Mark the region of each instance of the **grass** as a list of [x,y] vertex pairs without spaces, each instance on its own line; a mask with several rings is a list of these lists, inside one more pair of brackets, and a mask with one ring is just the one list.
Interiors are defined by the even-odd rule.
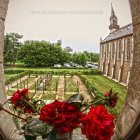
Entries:
[[71,97],[72,96],[74,95],[72,94],[66,94],[64,97],[64,99],[65,101]]
[[[35,90],[35,82],[30,86],[29,90]],[[37,88],[36,87],[36,89],[37,89]]]
[[119,94],[118,93],[118,98],[119,98],[115,108],[109,108],[109,112],[114,115],[116,116],[116,120],[115,120],[116,122],[118,118],[124,105],[125,101],[125,99],[127,91],[127,87],[124,86],[106,77],[99,75],[86,75],[87,78],[91,80],[92,80],[93,84],[99,91],[103,93],[108,92],[112,87],[113,92],[118,92]]
[[24,63],[20,62],[16,62],[15,65],[22,66],[24,66]]
[[69,73],[74,72],[87,71],[91,71],[87,69],[52,69],[48,67],[37,67],[33,68],[27,67],[5,67],[5,70],[30,70],[39,71],[43,71],[52,72],[50,71],[57,72],[61,71],[59,72],[64,71],[65,71]]
[[56,83],[59,79],[59,77],[53,77],[52,80],[49,85],[47,89],[47,91],[56,91]]
[[[25,83],[25,87],[27,87],[27,80],[28,78],[28,84],[36,78],[32,77],[28,77],[27,79],[23,80],[21,83],[17,83],[19,84],[19,88],[21,89],[24,88],[24,81]],[[16,85],[11,88],[16,88],[18,86]]]
[[18,75],[19,74],[4,74],[5,78],[5,81],[9,80],[11,77]]
[[[56,82],[58,81],[59,77],[53,77],[51,82],[49,83],[48,88],[46,88],[47,91],[56,91]],[[32,90],[35,90],[35,83],[33,83],[31,87],[28,89]],[[38,87],[37,90],[39,90]],[[46,89],[44,89],[44,90],[45,90]]]
[[56,96],[55,94],[43,94],[41,98],[43,100],[55,100]]
[[17,91],[13,90],[7,90],[6,93],[7,95],[12,96],[13,94],[14,93]]
[[66,92],[77,92],[78,90],[77,85],[76,85],[71,77],[67,77],[65,78],[66,82]]

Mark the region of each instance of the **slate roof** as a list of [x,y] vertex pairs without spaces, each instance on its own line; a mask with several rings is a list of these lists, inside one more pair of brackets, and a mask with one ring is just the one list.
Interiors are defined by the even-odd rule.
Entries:
[[101,43],[102,43],[112,40],[125,36],[133,34],[133,27],[132,23],[130,24],[129,24],[118,29],[111,34],[108,35]]

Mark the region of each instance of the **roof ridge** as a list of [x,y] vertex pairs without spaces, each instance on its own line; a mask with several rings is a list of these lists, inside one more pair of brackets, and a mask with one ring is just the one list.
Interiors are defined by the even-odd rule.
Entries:
[[[105,38],[101,43],[104,42],[115,39],[125,36],[131,34],[133,34],[133,25],[131,28],[132,23],[130,23],[126,25],[121,27],[122,28],[120,28],[116,30],[112,33],[111,33],[107,36]],[[126,30],[126,28],[130,29],[128,30]],[[121,31],[124,30],[124,32]],[[130,28],[127,27],[129,27],[130,25]]]

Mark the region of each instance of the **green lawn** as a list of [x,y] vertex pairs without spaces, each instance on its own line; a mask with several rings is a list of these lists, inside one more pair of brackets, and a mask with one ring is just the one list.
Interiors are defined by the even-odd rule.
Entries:
[[65,101],[71,97],[72,96],[74,95],[72,94],[65,94],[64,99]]
[[43,100],[55,100],[56,96],[55,94],[43,94],[41,98]]
[[5,77],[5,81],[10,79],[12,77],[18,75],[16,74],[4,74]]
[[[20,83],[18,83],[18,86],[20,89],[24,88],[24,82],[26,87],[27,83],[27,79],[28,79],[28,84],[36,78],[34,77],[29,77],[26,79],[24,80]],[[18,87],[17,86],[16,84],[15,86],[12,87],[14,88]]]
[[67,77],[65,78],[66,82],[66,92],[77,92],[78,90],[77,85],[76,85],[71,77]]
[[47,91],[56,91],[56,82],[58,82],[59,78],[60,77],[53,77],[52,80],[49,85],[47,89]]
[[103,93],[108,92],[112,87],[113,92],[118,92],[119,94],[118,93],[118,98],[119,98],[115,108],[109,108],[110,113],[115,115],[117,119],[121,111],[123,106],[124,106],[126,94],[127,92],[127,87],[124,86],[106,77],[99,75],[83,75],[85,76],[89,79],[92,80],[93,84],[99,91]]
[[65,71],[69,73],[74,72],[87,71],[91,71],[87,69],[52,69],[48,67],[37,67],[33,68],[27,67],[6,67],[3,69],[8,70],[28,70],[41,71],[45,71],[49,72],[53,71],[54,72],[58,72]]
[[24,63],[20,62],[16,62],[15,65],[22,66],[24,66]]

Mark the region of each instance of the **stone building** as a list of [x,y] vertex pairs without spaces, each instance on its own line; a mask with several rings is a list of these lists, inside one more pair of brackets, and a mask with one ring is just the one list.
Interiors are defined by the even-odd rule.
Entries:
[[99,66],[99,70],[103,72],[104,75],[116,81],[125,85],[128,85],[130,75],[130,71],[132,66],[133,54],[133,49],[134,45],[133,40],[133,25],[131,24],[126,25],[126,26],[120,28],[118,24],[118,20],[116,15],[115,14],[113,7],[111,5],[111,12],[110,23],[109,27],[110,33],[103,41],[101,38],[100,43],[100,49]]

